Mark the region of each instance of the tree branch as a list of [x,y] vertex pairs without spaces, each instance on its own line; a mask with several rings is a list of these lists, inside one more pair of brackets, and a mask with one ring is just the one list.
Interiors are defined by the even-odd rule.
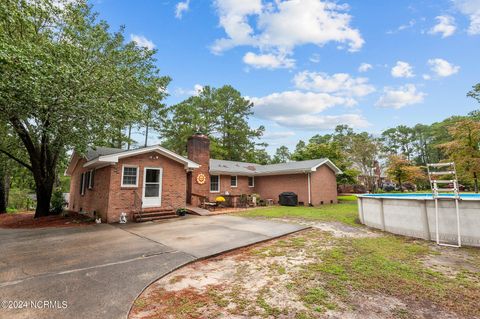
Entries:
[[20,164],[25,167],[31,171],[32,171],[32,167],[30,165],[19,159],[10,153],[2,149],[0,149],[0,153],[2,153],[6,155],[6,156]]

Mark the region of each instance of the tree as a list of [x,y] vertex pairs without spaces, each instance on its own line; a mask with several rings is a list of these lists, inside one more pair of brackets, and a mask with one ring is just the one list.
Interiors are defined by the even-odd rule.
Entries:
[[480,83],[478,83],[472,87],[472,90],[467,93],[467,96],[476,99],[479,103],[480,101]]
[[411,128],[401,125],[396,127],[385,130],[382,134],[382,138],[385,145],[385,152],[392,155],[397,154],[403,154],[410,161],[413,151],[414,132]]
[[365,132],[361,133],[349,135],[346,144],[345,149],[348,159],[355,164],[355,165],[360,171],[363,176],[367,177],[368,184],[366,185],[369,190],[374,190],[375,184],[374,165],[378,162],[381,145],[379,141],[372,136]]
[[460,121],[449,127],[448,131],[452,138],[452,141],[440,145],[441,148],[445,150],[451,160],[455,162],[457,168],[460,176],[467,180],[473,180],[474,188],[475,192],[478,193],[478,178],[480,174],[480,124],[479,120],[469,119]]
[[[351,163],[347,158],[340,146],[340,143],[331,141],[324,143],[325,139],[320,139],[316,136],[306,144],[302,141],[298,143],[295,151],[291,156],[292,160],[298,161],[323,158],[329,158],[339,169],[343,171],[343,174],[337,175],[337,182],[343,184],[351,184],[356,182],[357,171],[351,168]],[[319,145],[316,141],[323,141]]]
[[420,167],[412,165],[412,163],[402,155],[391,155],[388,160],[387,174],[391,179],[396,180],[400,188],[403,190],[402,185],[406,182],[410,182],[415,183],[425,178],[425,174]]
[[253,103],[242,97],[239,91],[227,85],[217,89],[206,85],[196,96],[190,97],[184,101],[169,108],[170,115],[164,122],[161,130],[164,141],[162,145],[180,154],[186,154],[186,144],[188,137],[196,133],[201,133],[209,136],[211,140],[211,152],[213,157],[220,159],[234,160],[238,161],[253,157],[255,152],[255,146],[261,146],[254,141],[263,134],[264,126],[252,130],[248,123],[248,119],[252,114]]
[[285,163],[290,160],[291,156],[288,147],[284,146],[280,146],[282,147],[277,148],[274,157],[273,155],[272,163]]
[[155,51],[138,47],[132,42],[126,44],[122,29],[112,34],[107,23],[103,21],[98,22],[89,5],[83,0],[66,1],[56,0],[5,0],[0,3],[0,100],[0,121],[6,122],[22,143],[21,150],[25,156],[18,156],[8,149],[0,148],[0,152],[30,170],[34,178],[37,198],[35,217],[45,216],[49,213],[51,197],[59,163],[66,154],[66,149],[75,149],[81,153],[97,141],[118,140],[122,138],[122,131],[132,119],[139,119],[142,114],[141,106],[161,99],[168,79],[160,76],[153,57]]

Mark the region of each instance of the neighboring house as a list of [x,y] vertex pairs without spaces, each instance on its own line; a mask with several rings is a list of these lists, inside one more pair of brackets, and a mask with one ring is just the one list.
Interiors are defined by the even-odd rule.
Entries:
[[337,203],[337,188],[335,175],[342,172],[330,160],[323,159],[268,165],[210,159],[210,142],[206,136],[197,134],[188,139],[188,159],[157,145],[133,150],[127,150],[99,147],[88,150],[84,157],[74,152],[66,172],[71,178],[69,209],[73,211],[94,212],[105,222],[118,222],[122,212],[126,213],[128,218],[132,219],[133,213],[138,210],[149,212],[182,208],[188,205],[199,205],[201,197],[213,200],[220,195],[259,194],[261,198],[277,201],[280,193],[288,191],[297,193],[299,201],[305,204],[318,205],[329,203]]

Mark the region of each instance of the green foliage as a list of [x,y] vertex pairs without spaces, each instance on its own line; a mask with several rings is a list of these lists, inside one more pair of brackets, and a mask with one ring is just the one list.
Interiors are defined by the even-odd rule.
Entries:
[[291,155],[289,150],[286,146],[282,146],[278,148],[277,147],[276,152],[271,162],[272,164],[281,163],[285,163],[291,159]]
[[186,143],[188,138],[195,133],[201,133],[209,136],[211,141],[211,153],[213,158],[233,160],[254,160],[262,154],[256,154],[255,139],[260,137],[264,130],[262,126],[256,129],[249,128],[248,118],[253,114],[252,110],[253,104],[241,96],[240,92],[236,90],[231,86],[226,85],[220,88],[205,87],[195,96],[190,97],[184,101],[169,108],[170,116],[164,121],[162,129],[163,145],[167,148],[180,154],[186,154]]
[[388,160],[387,173],[389,177],[397,182],[399,186],[406,182],[417,183],[420,181],[425,180],[426,176],[419,166],[415,166],[407,159],[401,155],[391,155]]
[[11,188],[9,194],[8,208],[9,208],[16,211],[19,210],[24,210],[31,209],[34,204],[35,204],[30,195],[31,195],[31,191],[27,189]]
[[30,170],[35,181],[38,201],[36,216],[47,214],[53,187],[58,173],[59,164],[66,160],[66,149],[74,149],[82,153],[89,145],[110,143],[117,146],[126,140],[122,130],[126,126],[145,117],[144,107],[161,109],[161,103],[169,78],[161,76],[155,64],[154,51],[138,47],[132,42],[126,42],[122,29],[112,34],[106,21],[97,21],[97,17],[85,0],[64,1],[60,0],[5,0],[0,3],[0,104],[0,124],[7,125],[17,143],[13,151],[4,144],[0,144],[0,151]]
[[455,162],[458,169],[458,172],[462,180],[470,182],[473,181],[475,192],[478,192],[478,178],[480,175],[480,121],[472,119],[464,119],[447,128],[452,140],[439,146],[441,148],[445,151],[449,158]]
[[64,208],[66,204],[66,202],[63,196],[63,193],[61,188],[57,188],[53,191],[52,195],[51,204],[51,213],[57,215],[62,213]]
[[370,175],[371,169],[379,155],[379,142],[366,132],[360,133],[356,133],[349,127],[345,125],[338,125],[333,134],[319,135],[315,135],[310,139],[308,145],[301,141],[297,144],[295,152],[290,156],[294,160],[305,160],[321,158],[328,158],[338,167],[342,170],[342,174],[337,175],[337,182],[340,184],[355,184],[359,174]]

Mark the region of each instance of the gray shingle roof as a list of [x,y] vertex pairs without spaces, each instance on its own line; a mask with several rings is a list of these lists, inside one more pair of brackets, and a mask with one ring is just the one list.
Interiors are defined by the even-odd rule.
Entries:
[[223,174],[230,175],[228,174],[247,175],[271,175],[291,173],[303,173],[309,171],[318,166],[325,164],[332,168],[337,173],[342,173],[331,161],[326,158],[322,158],[320,159],[302,161],[294,161],[285,163],[265,165],[224,160],[210,159],[210,173],[215,174]]
[[93,148],[91,147],[87,149],[87,150],[85,158],[89,161],[90,161],[99,157],[99,156],[110,155],[122,152],[125,150],[117,148],[101,147],[97,147]]

